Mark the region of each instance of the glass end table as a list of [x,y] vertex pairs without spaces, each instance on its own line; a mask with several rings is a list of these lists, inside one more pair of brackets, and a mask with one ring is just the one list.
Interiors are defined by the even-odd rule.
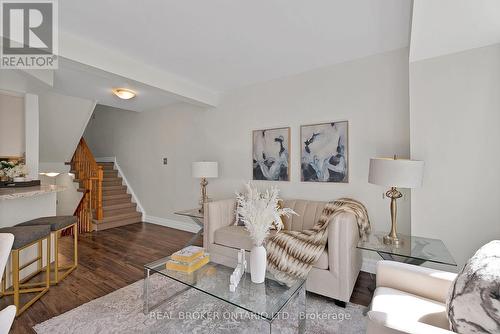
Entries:
[[190,209],[188,210],[178,211],[174,212],[174,214],[191,218],[200,228],[196,234],[191,238],[185,246],[186,247],[191,245],[201,236],[202,236],[204,229],[204,214],[199,212],[199,209]]
[[[172,270],[166,269],[166,264],[170,257],[166,257],[144,266],[145,275],[144,284],[144,313],[147,314],[155,308],[184,292],[191,289],[195,289],[203,293],[255,315],[259,319],[265,320],[269,325],[270,334],[272,330],[272,323],[291,301],[298,303],[296,308],[300,334],[305,331],[305,317],[300,315],[306,313],[306,302],[305,279],[299,279],[290,287],[274,280],[271,274],[267,273],[264,283],[256,284],[251,281],[250,274],[246,272],[243,276],[234,293],[229,290],[229,281],[234,268],[210,262],[201,268],[190,274]],[[152,296],[155,292],[151,290],[150,280],[152,275],[161,275],[182,284],[184,288],[154,305],[149,304]]]
[[455,261],[441,240],[421,237],[398,234],[398,236],[403,242],[399,245],[388,245],[384,243],[383,238],[387,233],[377,232],[373,232],[368,236],[366,240],[359,240],[357,248],[376,252],[385,260],[389,260],[407,263],[416,265],[420,265],[426,262],[430,262],[455,266],[457,265]]

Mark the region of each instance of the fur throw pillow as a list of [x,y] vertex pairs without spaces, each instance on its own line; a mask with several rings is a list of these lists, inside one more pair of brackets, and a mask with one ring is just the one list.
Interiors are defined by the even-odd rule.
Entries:
[[468,333],[500,333],[500,240],[495,240],[481,247],[467,263],[452,285],[447,303],[447,311],[451,329],[455,332],[463,334]]

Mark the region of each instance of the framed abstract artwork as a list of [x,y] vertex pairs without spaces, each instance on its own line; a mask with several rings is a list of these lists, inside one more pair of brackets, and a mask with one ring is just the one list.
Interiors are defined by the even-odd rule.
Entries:
[[290,127],[280,128],[258,130],[253,130],[253,180],[282,181],[289,181],[290,177],[290,172],[289,168],[290,164],[289,156],[290,148]]
[[348,183],[349,177],[348,136],[348,121],[335,122],[301,126],[300,136],[301,142],[301,181],[308,182]]

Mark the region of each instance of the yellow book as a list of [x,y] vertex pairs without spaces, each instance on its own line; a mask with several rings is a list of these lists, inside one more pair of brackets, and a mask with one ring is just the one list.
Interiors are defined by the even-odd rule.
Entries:
[[188,263],[192,262],[200,257],[204,255],[204,250],[202,247],[194,246],[189,246],[172,254],[171,259],[181,262],[185,262]]
[[187,273],[191,273],[202,267],[210,261],[210,257],[209,254],[205,254],[197,260],[190,263],[180,262],[181,261],[171,260],[167,261],[166,266],[167,270],[173,270]]

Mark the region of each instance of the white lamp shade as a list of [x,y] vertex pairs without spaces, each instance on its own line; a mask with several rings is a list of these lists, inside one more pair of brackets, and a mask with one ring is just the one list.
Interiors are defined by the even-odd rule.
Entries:
[[193,162],[192,165],[192,177],[195,178],[217,178],[218,176],[218,163],[216,162]]
[[422,185],[424,161],[401,159],[379,158],[370,159],[369,176],[369,183],[390,187],[411,188],[416,188]]

